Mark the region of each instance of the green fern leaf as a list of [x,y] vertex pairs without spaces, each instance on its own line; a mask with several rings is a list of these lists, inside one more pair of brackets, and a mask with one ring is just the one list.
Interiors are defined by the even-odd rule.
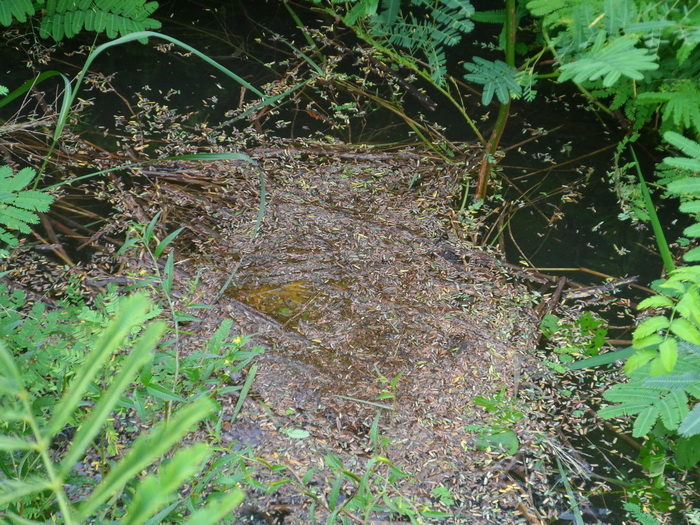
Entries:
[[[8,232],[4,228],[0,227],[0,243],[3,243],[9,247],[13,247],[17,245],[18,241],[16,237]],[[4,258],[9,255],[7,250],[0,248],[0,258]]]
[[615,34],[627,32],[627,27],[634,23],[637,19],[638,10],[636,4],[633,0],[604,0],[603,12],[606,14],[602,21],[605,23],[605,28],[608,34]]
[[[13,230],[20,233],[29,233],[31,229],[30,225],[37,223],[39,219],[35,212],[46,212],[54,198],[51,195],[32,190],[24,190],[31,182],[36,175],[32,168],[25,168],[14,174],[9,166],[0,166],[0,241],[11,247],[19,244],[16,236],[8,230]],[[7,252],[0,249],[0,256],[6,256]]]
[[657,308],[667,308],[673,306],[674,302],[669,298],[665,296],[661,295],[656,295],[647,298],[641,301],[638,305],[638,309]]
[[[668,184],[667,189],[670,193],[680,196],[686,196],[690,195],[695,196],[700,196],[700,177],[690,177],[686,178],[680,179],[671,182]],[[673,160],[683,160],[681,159],[665,159],[665,162],[669,163]],[[686,159],[690,161],[691,159]]]
[[700,92],[697,88],[694,82],[675,82],[673,85],[673,91],[660,93],[658,92],[642,93],[636,98],[640,104],[663,104],[662,117],[665,124],[671,123],[676,126],[686,129],[694,129],[696,133],[700,131]]
[[521,86],[517,83],[515,79],[517,71],[501,60],[489,61],[479,57],[474,57],[474,63],[465,63],[463,67],[472,72],[464,75],[464,79],[484,85],[484,89],[482,95],[482,105],[489,105],[495,93],[499,101],[503,104],[507,103],[510,99],[510,92],[520,96],[522,90]]
[[633,437],[642,437],[648,434],[659,417],[659,408],[656,406],[649,406],[640,412],[635,421],[633,427]]
[[641,385],[629,383],[616,384],[604,393],[604,398],[609,401],[613,402],[628,403],[643,403],[647,406],[657,401],[660,397],[659,392],[651,388],[640,388]]
[[678,429],[678,433],[683,437],[688,438],[700,434],[700,403],[698,403],[690,412]]
[[674,334],[685,341],[698,345],[700,345],[700,331],[691,323],[687,320],[682,318],[677,318],[672,321],[669,328]]
[[689,237],[700,237],[700,223],[695,223],[697,224],[692,225],[689,227],[685,228],[683,234]]
[[579,0],[532,0],[527,3],[527,7],[534,16],[543,17],[543,22],[546,27],[553,27],[566,24],[571,18],[573,9],[577,4]]
[[398,19],[400,11],[401,4],[401,0],[382,0],[382,12],[380,16],[382,22],[388,26],[393,25]]
[[676,311],[683,317],[694,323],[696,326],[700,326],[700,296],[697,289],[693,288],[686,292],[675,307]]
[[6,227],[10,229],[16,230],[22,233],[30,233],[31,229],[30,224],[35,224],[39,222],[38,216],[32,212],[12,207],[0,205],[0,222]]
[[432,10],[432,16],[436,23],[436,27],[456,33],[459,37],[455,43],[458,43],[462,34],[471,32],[475,26],[470,19],[475,10],[469,1],[462,0],[440,0],[440,8]]
[[157,2],[145,2],[145,0],[131,0],[127,2],[111,0],[62,0],[58,3],[54,0],[48,0],[45,11],[45,15],[41,22],[39,35],[45,38],[51,36],[54,40],[59,41],[66,37],[71,37],[84,29],[89,31],[106,32],[108,37],[112,38],[138,31],[160,28],[160,22],[149,17],[158,6]]
[[689,411],[688,406],[688,400],[685,393],[681,390],[672,393],[662,399],[657,405],[662,422],[667,429],[672,431],[677,429],[682,421],[687,415]]
[[660,525],[660,522],[652,515],[642,510],[640,506],[634,503],[626,502],[624,505],[624,509],[629,512],[633,519],[641,525]]
[[640,403],[629,403],[618,405],[612,405],[604,407],[598,411],[598,415],[602,418],[606,419],[630,416],[641,412],[650,406],[648,403],[642,402]]
[[609,87],[615,84],[622,75],[635,80],[642,80],[644,76],[642,71],[654,70],[659,67],[655,56],[651,55],[648,49],[635,47],[637,43],[637,38],[632,36],[622,36],[610,41],[606,42],[607,36],[605,31],[600,31],[592,48],[573,62],[560,66],[561,81],[572,79],[576,82],[593,81],[603,77],[603,86]]
[[634,333],[634,339],[640,339],[664,329],[668,328],[670,321],[664,316],[656,316],[647,319],[637,327]]
[[[675,132],[671,131],[664,133],[664,139],[671,144],[682,151],[686,155],[694,158],[698,160],[698,171],[700,171],[700,143],[696,142],[681,135]],[[666,162],[667,158],[663,160]]]
[[445,76],[447,73],[447,61],[444,49],[438,47],[428,54],[428,63],[431,73],[432,80],[438,85],[443,85]]
[[651,377],[643,379],[642,383],[645,387],[649,387],[656,390],[663,390],[672,391],[685,390],[694,385],[700,385],[700,372],[691,370],[686,372],[664,376]]
[[26,22],[28,17],[33,16],[36,11],[34,6],[30,0],[0,0],[0,25],[8,26],[15,20],[21,23]]

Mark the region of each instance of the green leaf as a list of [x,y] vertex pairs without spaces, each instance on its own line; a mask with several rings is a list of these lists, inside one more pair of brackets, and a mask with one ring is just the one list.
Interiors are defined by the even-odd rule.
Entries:
[[176,490],[189,478],[193,476],[199,469],[199,465],[209,453],[208,446],[203,443],[198,443],[190,447],[178,451],[173,458],[162,463],[157,475],[150,474],[139,483],[134,490],[135,495],[119,525],[139,525],[145,522],[147,518],[151,516],[171,499]]
[[156,345],[158,341],[165,331],[166,327],[165,322],[157,322],[148,326],[133,346],[107,391],[100,398],[88,417],[81,425],[73,440],[68,452],[62,461],[61,473],[65,477],[83,455],[96,436],[119,401],[123,393],[131,384],[133,380],[137,375],[139,370],[150,358],[150,352]]
[[0,435],[0,451],[9,451],[26,450],[30,450],[34,449],[36,444],[34,442],[21,438],[17,438],[4,435]]
[[219,497],[212,497],[208,499],[206,505],[192,513],[185,522],[188,525],[213,524],[219,523],[223,519],[229,515],[233,509],[239,506],[245,499],[246,495],[242,490],[236,489],[227,494]]
[[612,363],[621,359],[627,358],[633,355],[636,351],[636,349],[632,347],[628,347],[628,348],[612,351],[571,363],[568,367],[571,370],[577,370],[596,367]]
[[306,430],[297,428],[293,428],[289,429],[282,429],[280,432],[291,438],[296,439],[304,439],[310,437],[310,432]]
[[503,104],[509,103],[511,93],[520,95],[522,91],[521,86],[514,80],[518,71],[501,60],[489,61],[479,57],[473,57],[473,63],[465,63],[464,66],[470,73],[464,75],[464,79],[485,85],[482,95],[482,105],[489,105],[495,93],[499,101]]
[[645,349],[643,350],[639,350],[633,355],[629,358],[625,364],[625,371],[628,376],[633,372],[640,368],[653,359],[657,358],[657,352],[653,349]]
[[214,402],[207,398],[200,399],[178,410],[171,420],[162,422],[146,434],[142,434],[133,444],[131,448],[121,460],[114,466],[103,480],[95,489],[89,499],[83,502],[78,508],[77,521],[83,521],[92,514],[113,494],[119,490],[143,469],[155,461],[168,451],[172,446],[178,443],[187,432],[191,431],[195,424],[209,415],[214,410]]
[[642,437],[647,435],[655,423],[659,416],[659,410],[657,406],[649,406],[641,411],[634,422],[633,429],[633,437]]
[[694,200],[692,201],[685,201],[680,204],[679,209],[681,212],[689,214],[696,214],[700,213],[700,200]]
[[677,432],[683,437],[689,438],[696,435],[700,434],[700,403],[695,405],[695,406],[686,417]]
[[48,432],[50,436],[56,435],[65,425],[72,416],[99,370],[109,359],[135,327],[143,324],[147,318],[147,313],[150,304],[145,295],[141,294],[134,294],[121,300],[117,312],[98,340],[93,351],[88,355],[76,377],[70,384],[68,390],[60,400],[48,424]]
[[664,308],[673,306],[674,303],[673,300],[668,297],[661,295],[655,295],[642,300],[638,305],[638,309],[642,310],[648,308]]
[[684,318],[688,320],[696,326],[700,325],[700,297],[697,288],[694,287],[687,290],[683,295],[676,306],[676,311]]
[[688,320],[681,318],[677,318],[672,321],[669,328],[676,335],[680,338],[693,344],[700,345],[700,331],[692,324]]
[[697,465],[700,460],[700,434],[697,434],[689,438],[682,438],[677,441],[674,447],[675,460],[678,466],[682,469],[689,470]]
[[688,402],[687,397],[682,390],[676,390],[657,403],[662,422],[667,429],[672,431],[676,430],[681,422],[688,415]]
[[[663,136],[666,141],[682,151],[686,155],[700,160],[700,143],[694,141],[676,132],[668,131]],[[663,160],[666,162],[667,158]]]
[[669,319],[664,316],[656,316],[647,319],[638,326],[635,331],[633,337],[635,346],[637,341],[652,334],[656,333],[669,327],[670,323]]
[[637,38],[628,34],[606,42],[607,34],[601,29],[592,48],[584,54],[578,56],[574,62],[568,63],[560,67],[560,81],[572,79],[579,84],[585,81],[595,81],[603,77],[603,86],[608,87],[614,85],[623,76],[636,80],[642,80],[644,76],[642,71],[654,70],[659,67],[656,57],[650,54],[649,49],[636,47]]
[[[670,182],[667,188],[669,192],[678,195],[689,195],[700,196],[700,177],[687,177]],[[672,159],[665,159],[665,162]]]
[[615,385],[606,391],[603,396],[607,401],[626,403],[641,403],[648,406],[659,399],[659,394],[650,388],[644,388],[637,384],[625,383]]
[[683,259],[687,262],[692,263],[700,261],[700,247],[695,247],[684,254]]
[[668,338],[659,345],[659,356],[664,368],[667,372],[671,372],[674,369],[678,356],[676,341],[672,338]]
[[181,227],[168,235],[157,245],[154,251],[154,255],[157,259],[169,244],[184,230],[184,227]]
[[510,430],[505,431],[492,434],[488,434],[475,439],[475,445],[480,449],[501,449],[509,455],[513,455],[517,453],[520,444],[516,434]]

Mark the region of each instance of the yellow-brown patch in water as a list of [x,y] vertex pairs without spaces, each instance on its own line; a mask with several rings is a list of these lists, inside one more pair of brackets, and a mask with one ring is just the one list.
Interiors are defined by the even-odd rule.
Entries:
[[233,292],[236,297],[257,310],[270,316],[286,326],[294,328],[300,320],[309,318],[312,311],[310,308],[321,293],[315,290],[313,283],[301,280],[285,284],[265,283],[245,286]]

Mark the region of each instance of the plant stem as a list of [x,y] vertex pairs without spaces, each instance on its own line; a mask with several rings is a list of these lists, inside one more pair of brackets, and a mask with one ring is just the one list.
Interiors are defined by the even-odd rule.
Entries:
[[64,523],[72,525],[76,522],[73,519],[68,498],[63,488],[63,478],[57,473],[51,458],[48,453],[48,437],[43,434],[35,417],[32,412],[32,407],[29,401],[29,394],[24,388],[21,393],[20,398],[27,416],[27,421],[35,437],[36,449],[42,460],[51,484],[51,489],[54,493],[63,517]]
[[[486,196],[494,155],[497,150],[505,128],[509,114],[510,104],[510,97],[508,102],[500,106],[495,126],[488,143],[486,145],[479,172],[475,196],[475,200],[483,200]],[[505,56],[506,62],[511,68],[515,66],[516,11],[515,0],[506,0],[505,29],[506,36],[505,43]]]

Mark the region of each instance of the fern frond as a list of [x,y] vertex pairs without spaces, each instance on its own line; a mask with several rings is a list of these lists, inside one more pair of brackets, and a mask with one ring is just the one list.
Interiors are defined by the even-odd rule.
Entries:
[[632,416],[637,414],[649,407],[648,403],[641,402],[639,403],[627,403],[619,405],[612,405],[604,407],[598,411],[598,415],[602,418],[607,419]]
[[49,0],[46,5],[45,14],[40,26],[40,36],[44,38],[51,37],[58,42],[65,37],[71,37],[84,29],[97,32],[105,32],[109,38],[113,38],[134,32],[160,28],[160,22],[149,17],[158,7],[157,2],[148,2],[144,0],[77,0]]
[[659,391],[649,387],[644,387],[640,388],[640,385],[629,382],[615,385],[605,392],[604,397],[607,401],[631,404],[641,403],[647,405],[651,404],[659,400],[660,396]]
[[684,420],[682,424],[679,426],[678,431],[679,434],[684,437],[691,437],[700,434],[700,403],[695,405],[693,409]]
[[624,509],[629,512],[633,519],[640,523],[640,525],[659,525],[659,521],[652,515],[642,510],[640,506],[634,503],[626,502],[624,505]]
[[0,25],[8,26],[15,20],[21,23],[26,22],[28,17],[30,17],[35,14],[36,10],[31,0],[0,0]]
[[694,82],[675,82],[673,86],[675,90],[667,92],[654,92],[642,93],[637,97],[640,104],[663,104],[662,116],[665,123],[672,123],[676,126],[687,129],[694,129],[695,133],[700,133],[700,92]]
[[410,16],[408,21],[401,20],[391,27],[388,34],[388,39],[393,44],[411,50],[420,49],[425,43],[430,42],[431,29],[426,22],[419,22],[415,17]]
[[431,49],[427,57],[432,79],[438,86],[443,85],[445,76],[447,73],[447,61],[444,49],[440,47]]
[[522,91],[521,86],[517,83],[515,79],[517,71],[501,60],[489,61],[479,57],[474,57],[474,63],[465,63],[463,67],[472,72],[464,75],[464,79],[485,85],[482,95],[482,104],[487,105],[490,103],[495,93],[500,102],[504,104],[509,101],[511,92],[520,95]]
[[478,22],[484,23],[488,23],[503,24],[505,21],[505,10],[491,10],[487,11],[478,11],[472,14],[471,20]]
[[474,23],[470,20],[475,11],[470,2],[462,0],[440,0],[440,8],[432,10],[432,16],[436,23],[436,27],[442,27],[444,31],[456,32],[461,38],[461,34],[471,32],[474,27]]
[[672,393],[662,399],[657,405],[662,422],[668,430],[674,430],[678,428],[681,423],[686,417],[689,411],[688,406],[688,400],[684,391],[680,390]]
[[[668,132],[664,134],[664,139],[690,157],[692,157],[698,161],[698,171],[700,171],[700,143],[694,141],[674,132]],[[665,162],[670,159],[664,159]]]
[[641,437],[647,435],[651,430],[659,417],[660,412],[658,406],[653,405],[646,408],[639,413],[633,425],[633,431],[632,433],[634,437]]
[[635,47],[638,41],[635,37],[623,36],[606,42],[606,31],[600,31],[592,48],[572,62],[560,66],[560,81],[572,79],[576,82],[593,81],[603,77],[603,86],[609,87],[615,84],[622,75],[635,80],[641,80],[645,77],[641,71],[655,70],[660,66],[656,61],[656,57],[650,54],[648,49]]
[[554,27],[560,25],[564,25],[571,20],[573,9],[579,4],[578,0],[532,0],[527,3],[526,7],[534,16],[543,17],[543,22],[546,27]]
[[397,20],[400,12],[401,0],[382,0],[382,9],[381,18],[384,24],[390,26],[394,24]]
[[627,27],[636,22],[638,17],[638,13],[637,4],[632,0],[604,0],[603,10],[605,17],[601,20],[605,23],[605,28],[608,34],[626,33]]
[[[17,245],[18,241],[12,230],[21,233],[28,233],[32,230],[30,225],[38,222],[39,218],[35,212],[46,212],[54,198],[50,195],[36,190],[24,190],[31,182],[36,175],[33,169],[25,168],[14,174],[9,166],[0,166],[0,241],[12,247]],[[5,250],[0,250],[0,256],[6,256]]]
[[694,385],[700,385],[700,372],[696,371],[688,371],[681,374],[675,373],[668,376],[660,376],[645,378],[642,382],[643,385],[652,389],[662,391],[683,391]]

